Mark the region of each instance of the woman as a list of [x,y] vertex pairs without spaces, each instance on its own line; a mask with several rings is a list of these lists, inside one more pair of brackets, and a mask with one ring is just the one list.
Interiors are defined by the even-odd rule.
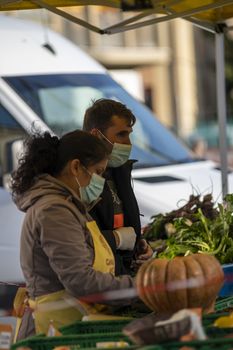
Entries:
[[114,276],[115,267],[113,254],[108,244],[101,234],[96,224],[87,212],[87,207],[94,204],[98,200],[104,185],[104,179],[100,176],[105,170],[108,158],[108,151],[103,142],[94,136],[82,131],[77,130],[64,135],[61,139],[48,133],[32,135],[25,143],[25,151],[19,162],[19,167],[12,177],[12,192],[13,198],[19,209],[26,213],[22,229],[20,259],[29,295],[28,306],[24,312],[17,340],[33,334],[35,325],[36,333],[47,332],[51,318],[56,328],[82,318],[83,311],[88,312],[86,303],[78,304],[74,306],[62,306],[61,310],[57,309],[55,305],[69,304],[73,297],[77,298],[106,291],[115,290],[133,287],[134,283],[132,278],[126,275],[119,277]]

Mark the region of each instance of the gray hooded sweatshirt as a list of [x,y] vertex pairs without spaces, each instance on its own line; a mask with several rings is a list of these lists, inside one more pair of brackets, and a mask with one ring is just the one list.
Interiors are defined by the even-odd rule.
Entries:
[[94,250],[92,236],[86,226],[86,221],[94,221],[91,217],[75,192],[61,182],[49,175],[46,174],[39,177],[34,185],[25,193],[17,198],[15,201],[19,209],[26,213],[22,228],[21,239],[21,248],[20,257],[21,267],[25,278],[30,297],[33,299],[36,297],[65,289],[68,293],[77,298],[79,297],[111,290],[116,290],[133,287],[135,281],[129,276],[125,275],[120,277],[116,277],[109,273],[104,273],[93,270]]

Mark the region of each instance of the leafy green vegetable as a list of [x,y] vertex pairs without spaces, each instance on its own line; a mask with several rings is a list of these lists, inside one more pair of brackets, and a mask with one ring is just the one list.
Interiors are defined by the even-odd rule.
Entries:
[[[166,248],[162,252],[158,252],[157,257],[165,257],[170,259],[180,255],[182,256],[194,253],[204,253],[214,255],[222,264],[233,262],[233,194],[228,194],[224,199],[224,204],[219,204],[215,210],[214,208],[214,215],[210,215],[201,208],[199,204],[192,213],[192,216],[187,219],[187,215],[172,218],[170,223],[174,229],[173,233],[165,240],[166,244]],[[164,216],[158,216],[151,225],[151,230],[150,235],[153,239],[157,236],[153,233],[152,228],[155,228],[165,221],[169,215],[168,213]],[[155,222],[159,217],[159,225]]]
[[218,214],[215,204],[212,199],[212,194],[206,194],[202,200],[200,195],[191,195],[187,203],[183,206],[176,210],[171,211],[171,212],[164,215],[160,214],[151,217],[152,221],[146,228],[144,232],[145,238],[151,241],[162,238],[163,239],[168,237],[174,232],[171,230],[171,226],[167,225],[169,223],[173,223],[173,220],[180,218],[185,218],[190,221],[194,222],[199,219],[195,216],[200,208],[205,216],[210,219],[214,219]]

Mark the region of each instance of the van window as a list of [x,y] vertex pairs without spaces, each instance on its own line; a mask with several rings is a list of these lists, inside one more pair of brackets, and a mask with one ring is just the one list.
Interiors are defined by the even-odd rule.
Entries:
[[5,162],[7,161],[6,147],[6,143],[23,137],[27,134],[24,130],[14,118],[6,109],[0,102],[0,184],[2,187],[2,172],[4,169]]
[[131,96],[107,74],[61,74],[57,75],[50,75],[11,77],[5,77],[4,79],[21,97],[45,122],[51,129],[59,135],[77,128],[82,128],[84,112],[91,105],[92,101],[101,98],[109,98],[117,100],[125,104],[135,115],[137,119],[132,136],[132,143],[133,145],[131,157],[139,160],[136,166],[142,167],[166,165],[194,161],[189,150],[153,116],[150,110]]
[[77,87],[73,87],[66,86],[62,87],[40,89],[38,93],[43,114],[46,121],[50,128],[60,134],[64,132],[64,130],[69,131],[76,128],[81,128],[83,123],[83,118],[85,111],[87,107],[87,101],[91,100],[95,100],[103,97],[103,94],[98,89],[91,87],[85,86]]

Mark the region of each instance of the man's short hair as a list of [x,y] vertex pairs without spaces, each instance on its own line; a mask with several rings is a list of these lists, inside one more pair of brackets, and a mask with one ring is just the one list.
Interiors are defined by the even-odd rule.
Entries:
[[136,119],[131,110],[129,109],[123,104],[117,101],[109,99],[98,99],[87,109],[85,113],[83,126],[83,130],[88,131],[88,132],[96,128],[103,132],[111,126],[111,120],[113,116],[117,116],[124,119],[128,121],[130,126],[134,126]]

